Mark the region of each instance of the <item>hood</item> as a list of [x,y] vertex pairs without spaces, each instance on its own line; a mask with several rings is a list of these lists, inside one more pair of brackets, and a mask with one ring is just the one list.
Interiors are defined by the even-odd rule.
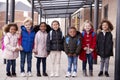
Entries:
[[[24,25],[22,25],[21,28],[21,30],[26,31],[27,31]],[[32,26],[30,30],[33,31],[33,27]]]

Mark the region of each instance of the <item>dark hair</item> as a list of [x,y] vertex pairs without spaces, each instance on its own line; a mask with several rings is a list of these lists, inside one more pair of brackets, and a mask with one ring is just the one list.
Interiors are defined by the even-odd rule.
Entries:
[[77,31],[75,27],[70,27],[69,30],[72,29],[76,30]]
[[111,22],[108,20],[102,20],[102,22],[100,24],[99,29],[103,30],[102,29],[102,25],[103,23],[107,23],[108,25],[109,30],[113,31],[111,30],[113,30],[113,26]]
[[45,25],[47,28],[47,24],[44,22],[42,22],[39,24],[39,28],[42,24],[46,24]]
[[54,22],[58,23],[59,27],[60,25],[59,21],[55,20],[51,22],[53,23],[51,24],[52,26]]
[[11,24],[7,24],[5,28],[4,32],[7,33],[9,32],[10,28],[14,26],[16,29],[16,31],[18,31],[18,27],[16,23],[9,23]]

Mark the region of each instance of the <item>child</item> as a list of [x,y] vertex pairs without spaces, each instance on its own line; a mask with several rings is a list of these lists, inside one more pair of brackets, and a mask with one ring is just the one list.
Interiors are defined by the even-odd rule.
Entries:
[[82,50],[80,55],[79,58],[83,61],[82,64],[83,75],[86,76],[87,76],[87,72],[86,68],[87,60],[89,64],[89,75],[92,76],[93,76],[93,59],[96,59],[97,57],[97,56],[95,52],[96,44],[96,35],[94,31],[92,23],[89,21],[85,21],[83,28],[84,28],[82,34],[83,39],[82,40]]
[[55,77],[59,76],[59,69],[60,65],[61,51],[64,49],[63,46],[64,39],[63,38],[62,32],[59,27],[60,26],[59,22],[55,20],[55,21],[52,22],[52,28],[53,28],[49,33],[47,37],[47,52],[50,53],[51,63],[51,67],[52,65],[51,70],[51,76],[50,74],[51,78],[53,76],[57,76]]
[[42,66],[43,70],[43,76],[48,76],[48,74],[46,72],[46,59],[47,55],[46,46],[47,34],[46,30],[47,26],[46,28],[46,23],[45,22],[41,22],[39,26],[40,30],[36,33],[35,39],[34,52],[37,59],[36,67],[37,69],[37,76],[41,76],[40,71],[40,64],[42,60],[42,62],[43,68]]
[[65,51],[68,57],[68,70],[66,76],[66,77],[70,77],[71,76],[71,72],[72,66],[73,64],[73,72],[72,77],[76,77],[77,75],[77,64],[78,56],[80,52],[81,47],[81,43],[80,34],[78,37],[77,32],[75,27],[70,27],[69,30],[68,35],[65,37],[64,46]]
[[32,60],[31,62],[32,58],[32,51],[34,44],[33,46],[34,42],[35,33],[32,26],[32,20],[30,18],[26,18],[24,21],[24,25],[22,26],[21,27],[21,37],[19,43],[23,49],[22,49],[20,53],[21,57],[20,63],[21,61],[20,65],[21,71],[21,76],[26,76],[25,73],[24,66],[26,58],[27,58],[27,70],[28,76],[32,76],[31,70],[32,64]]
[[6,75],[9,76],[14,76],[15,78],[16,74],[16,58],[18,58],[19,54],[19,50],[21,49],[17,46],[18,42],[18,35],[16,33],[18,29],[18,28],[17,24],[13,23],[10,23],[10,25],[9,23],[5,29],[5,34],[6,32],[4,39],[4,46],[5,44],[4,53],[4,58],[7,59],[7,63],[6,70],[7,71]]
[[98,75],[98,76],[102,76],[103,74],[103,69],[105,65],[105,76],[108,77],[109,77],[108,70],[109,66],[109,62],[110,56],[113,56],[113,44],[112,35],[111,31],[113,30],[113,26],[110,21],[106,20],[103,20],[100,25],[99,29],[102,30],[98,33],[97,38],[97,52],[98,54],[101,58],[100,71]]

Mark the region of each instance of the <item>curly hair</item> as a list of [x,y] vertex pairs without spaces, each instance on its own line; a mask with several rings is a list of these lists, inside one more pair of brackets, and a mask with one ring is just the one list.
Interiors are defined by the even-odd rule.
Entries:
[[18,31],[18,27],[16,23],[9,23],[11,24],[7,24],[4,30],[5,33],[8,33],[11,27],[15,27],[16,29],[16,31]]
[[103,30],[102,29],[102,25],[103,23],[107,23],[108,25],[109,30],[113,31],[111,30],[113,30],[113,26],[111,22],[108,20],[105,19],[101,21],[103,22],[100,23],[99,29]]

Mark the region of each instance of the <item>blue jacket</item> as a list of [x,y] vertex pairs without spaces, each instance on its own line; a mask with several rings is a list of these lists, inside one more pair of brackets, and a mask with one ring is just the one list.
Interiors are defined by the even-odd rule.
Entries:
[[21,46],[22,44],[23,50],[21,51],[28,52],[32,52],[33,47],[34,43],[35,32],[34,32],[33,28],[31,28],[31,32],[29,34],[28,32],[24,26],[21,26],[21,33],[22,41]]

